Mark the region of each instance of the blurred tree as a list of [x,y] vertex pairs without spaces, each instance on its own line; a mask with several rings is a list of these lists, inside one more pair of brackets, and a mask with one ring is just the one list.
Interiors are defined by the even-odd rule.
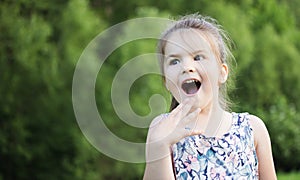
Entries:
[[294,17],[295,17],[298,28],[299,28],[300,24],[300,1],[296,0],[278,0],[278,2],[285,3],[289,6],[289,8],[294,15]]
[[100,19],[90,12],[85,1],[73,0],[63,2],[53,1],[28,1],[1,1],[0,8],[0,27],[1,31],[0,38],[0,76],[1,80],[0,93],[1,102],[0,115],[0,138],[1,146],[0,151],[1,161],[0,170],[0,178],[6,179],[99,179],[99,173],[96,165],[97,153],[86,141],[81,134],[74,118],[71,100],[71,85],[74,66],[84,46],[99,30]]
[[261,112],[262,116],[268,118],[264,118],[269,130],[271,134],[271,138],[274,156],[275,165],[279,170],[288,172],[292,170],[299,171],[299,165],[300,159],[298,155],[300,151],[300,147],[299,145],[300,141],[298,137],[300,133],[300,121],[299,123],[300,114],[293,105],[288,102],[287,100],[282,97],[277,97],[277,102],[273,105],[267,110]]

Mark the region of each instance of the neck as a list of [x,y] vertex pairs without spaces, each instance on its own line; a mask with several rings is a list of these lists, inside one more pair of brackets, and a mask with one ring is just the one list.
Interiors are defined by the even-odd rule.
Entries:
[[199,116],[198,125],[197,125],[199,129],[203,130],[204,134],[207,136],[217,136],[222,125],[222,122],[227,118],[229,113],[224,110],[217,101],[214,103],[213,103],[202,110]]

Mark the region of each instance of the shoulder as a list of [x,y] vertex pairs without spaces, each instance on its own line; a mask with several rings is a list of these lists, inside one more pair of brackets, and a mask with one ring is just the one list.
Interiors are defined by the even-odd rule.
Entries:
[[265,126],[264,122],[258,117],[254,115],[249,114],[248,117],[249,115],[249,121],[250,125],[254,128],[264,128]]
[[263,141],[269,141],[269,134],[267,129],[263,121],[258,117],[254,115],[249,115],[249,123],[251,127],[253,130],[255,145],[256,146],[262,142]]

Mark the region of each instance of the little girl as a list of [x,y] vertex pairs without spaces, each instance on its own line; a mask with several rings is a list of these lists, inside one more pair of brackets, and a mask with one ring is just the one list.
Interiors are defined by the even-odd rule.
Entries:
[[262,120],[255,116],[245,113],[229,113],[226,106],[226,83],[229,72],[229,61],[232,57],[228,47],[228,38],[214,19],[195,14],[184,17],[177,21],[168,29],[164,32],[158,43],[158,49],[160,64],[166,88],[170,91],[173,96],[170,113],[160,115],[153,120],[150,126],[147,139],[146,154],[147,161],[144,179],[164,180],[177,179],[260,179],[272,180],[276,178],[275,169],[273,163],[269,134]]

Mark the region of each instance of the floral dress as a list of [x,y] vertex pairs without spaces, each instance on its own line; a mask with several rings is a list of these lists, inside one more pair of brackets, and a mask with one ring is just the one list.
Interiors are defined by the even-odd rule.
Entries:
[[172,146],[174,171],[176,179],[183,180],[197,179],[210,180],[210,179],[225,180],[229,179],[248,180],[258,179],[258,163],[254,143],[254,139],[252,129],[249,123],[249,113],[232,113],[232,126],[228,132],[219,138],[215,137],[207,137],[203,135],[196,135],[187,137]]

